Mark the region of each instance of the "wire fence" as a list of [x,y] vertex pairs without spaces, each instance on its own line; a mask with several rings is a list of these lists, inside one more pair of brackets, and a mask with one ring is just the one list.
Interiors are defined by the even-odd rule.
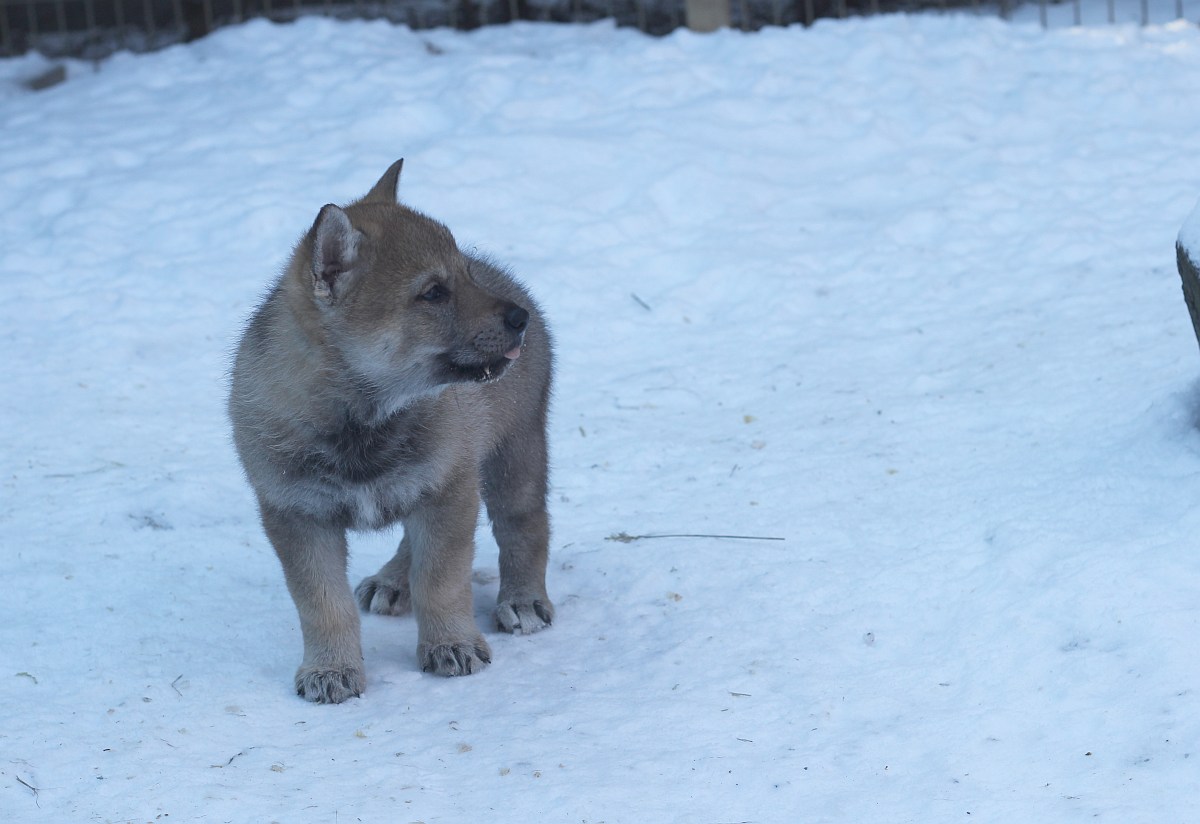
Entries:
[[[118,50],[147,51],[199,38],[219,27],[262,16],[281,22],[309,14],[366,19],[385,19],[417,29],[444,27],[467,29],[516,21],[588,22],[608,18],[651,34],[664,34],[687,24],[687,0],[0,0],[0,57],[18,55],[33,49],[47,55],[99,59]],[[937,9],[968,9],[1009,18],[1016,9],[1036,4],[1042,24],[1046,25],[1050,10],[1072,9],[1075,25],[1083,21],[1082,0],[800,0],[729,0],[728,25],[747,30],[800,23],[810,25],[819,18]],[[1140,5],[1142,24],[1150,22],[1150,0],[1132,0]],[[1117,21],[1117,0],[1106,0],[1108,23]],[[1174,17],[1185,17],[1184,0],[1154,0],[1174,4]]]

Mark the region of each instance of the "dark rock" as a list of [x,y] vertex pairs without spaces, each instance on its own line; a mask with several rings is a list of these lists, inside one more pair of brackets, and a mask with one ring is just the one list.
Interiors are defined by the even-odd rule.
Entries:
[[1200,345],[1200,272],[1195,261],[1190,257],[1189,253],[1181,244],[1177,243],[1177,266],[1182,281],[1182,285],[1185,301],[1198,342]]

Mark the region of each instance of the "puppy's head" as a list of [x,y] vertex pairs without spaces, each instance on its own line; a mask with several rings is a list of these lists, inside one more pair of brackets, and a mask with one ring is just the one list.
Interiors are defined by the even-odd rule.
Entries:
[[346,367],[386,406],[394,408],[453,383],[496,381],[519,356],[529,318],[528,310],[483,289],[472,276],[470,262],[460,251],[446,226],[397,202],[396,195],[401,163],[395,163],[364,198],[344,208],[330,204],[322,208],[301,247],[300,276],[307,280],[307,298],[316,311],[324,345],[335,347]]

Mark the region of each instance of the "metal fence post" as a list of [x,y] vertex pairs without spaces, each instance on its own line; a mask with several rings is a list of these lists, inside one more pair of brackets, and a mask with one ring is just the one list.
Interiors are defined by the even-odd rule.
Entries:
[[1,0],[0,1],[0,56],[15,56],[15,48],[11,41],[8,20],[8,6]]
[[686,18],[688,28],[694,31],[703,32],[710,32],[722,27],[729,27],[731,22],[731,8],[730,0],[686,0]]

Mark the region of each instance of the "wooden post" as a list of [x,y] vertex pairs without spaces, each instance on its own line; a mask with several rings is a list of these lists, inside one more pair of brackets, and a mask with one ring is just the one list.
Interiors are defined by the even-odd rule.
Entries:
[[699,32],[710,32],[722,27],[729,27],[731,23],[731,5],[730,0],[686,0],[686,16],[688,29]]
[[1200,271],[1183,246],[1177,243],[1177,266],[1181,278],[1185,301],[1198,342],[1200,344]]

